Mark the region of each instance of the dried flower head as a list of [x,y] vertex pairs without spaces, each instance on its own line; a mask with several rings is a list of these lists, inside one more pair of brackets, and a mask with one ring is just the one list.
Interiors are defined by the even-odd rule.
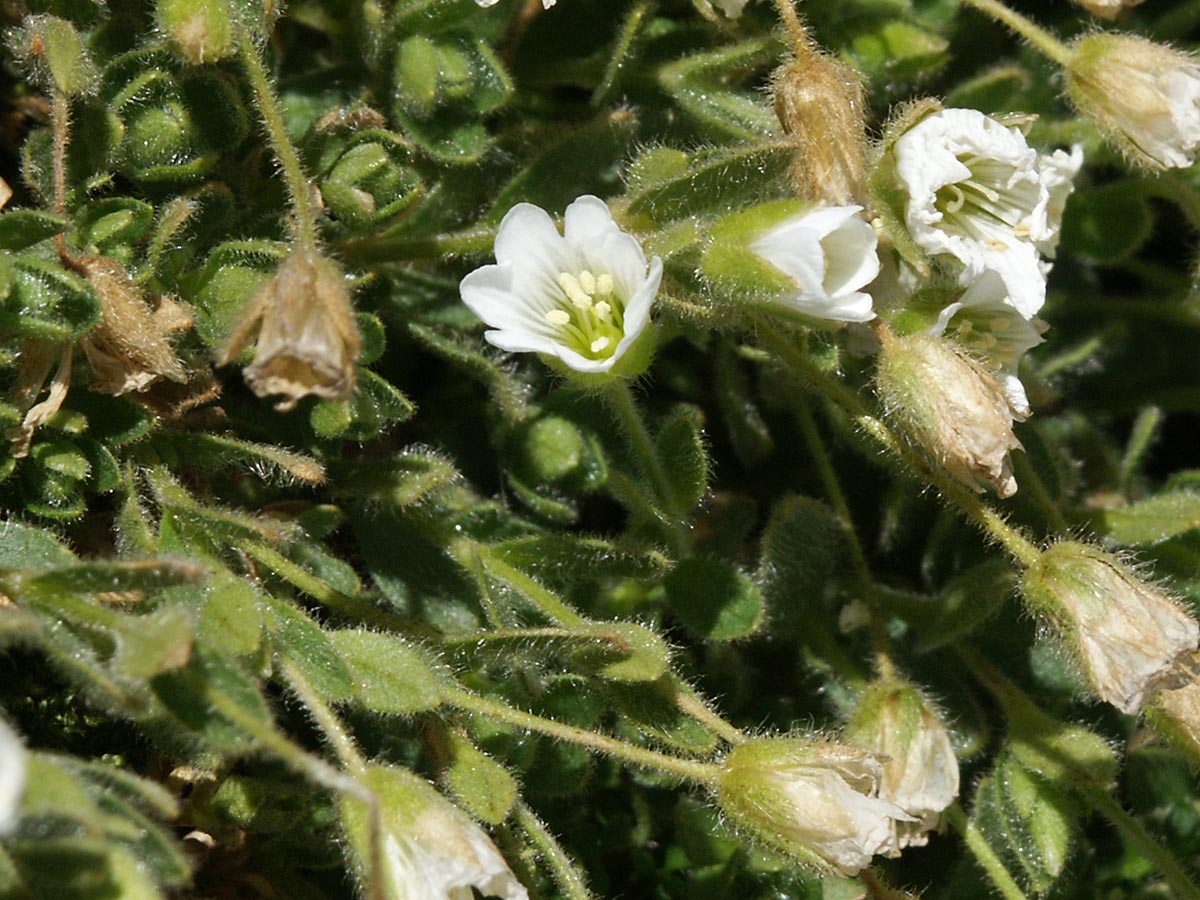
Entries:
[[726,758],[717,787],[717,798],[725,814],[738,826],[804,864],[846,875],[858,874],[878,854],[896,853],[896,822],[912,820],[902,808],[878,795],[883,772],[879,760],[864,750],[832,742],[788,737],[752,739],[733,748]]
[[1189,676],[1184,664],[1200,643],[1200,627],[1178,602],[1162,590],[1143,581],[1116,557],[1092,545],[1063,541],[1048,548],[1025,572],[1020,589],[1028,603],[1056,626],[1074,652],[1083,671],[1098,696],[1126,713],[1134,714],[1163,690],[1181,686]]
[[226,343],[217,362],[226,366],[258,335],[253,361],[245,370],[246,381],[258,396],[282,395],[277,409],[289,411],[303,398],[310,395],[342,401],[351,395],[355,380],[355,364],[361,345],[347,284],[340,267],[311,249],[294,249],[251,302],[250,306]]
[[160,379],[181,383],[187,381],[187,374],[166,335],[191,326],[191,317],[181,306],[167,298],[160,298],[156,309],[151,309],[140,288],[120,263],[105,257],[93,257],[71,262],[72,267],[80,271],[99,297],[102,311],[100,323],[79,342],[92,368],[91,387],[95,390],[116,395],[143,390]]
[[1130,34],[1092,33],[1075,42],[1066,71],[1067,93],[1080,111],[1092,119],[1109,140],[1134,161],[1152,170],[1192,166],[1200,140],[1200,58]]
[[992,373],[967,353],[942,339],[925,333],[898,337],[885,328],[879,330],[882,346],[877,365],[876,388],[888,412],[907,439],[961,483],[980,491],[987,484],[1003,499],[1017,492],[1009,452],[1022,446],[1012,431],[1015,416],[1012,404]]
[[815,51],[784,63],[773,75],[772,90],[776,114],[784,130],[796,145],[791,171],[794,190],[799,197],[834,206],[846,206],[863,203],[866,193],[866,144],[865,101],[861,79],[852,67],[836,59]]
[[876,755],[883,762],[879,796],[903,809],[915,821],[895,820],[897,849],[927,844],[929,830],[936,828],[943,812],[959,795],[959,767],[947,733],[937,714],[912,685],[899,681],[887,679],[876,682],[862,696],[843,736],[847,741]]

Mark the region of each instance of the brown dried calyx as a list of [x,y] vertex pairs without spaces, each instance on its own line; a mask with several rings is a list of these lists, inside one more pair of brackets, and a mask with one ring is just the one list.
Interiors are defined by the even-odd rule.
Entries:
[[73,261],[72,266],[83,275],[96,292],[101,302],[102,316],[99,324],[79,342],[92,368],[91,386],[93,390],[116,395],[145,390],[162,378],[177,383],[187,382],[188,375],[166,335],[190,328],[193,319],[186,308],[167,297],[159,297],[155,308],[151,308],[139,287],[121,264],[107,257],[92,257]]
[[244,371],[245,380],[259,397],[281,395],[277,410],[289,411],[303,398],[310,395],[342,401],[352,395],[355,379],[355,363],[361,346],[346,279],[337,265],[314,250],[300,246],[289,255],[253,300],[220,354],[217,364],[228,365],[258,336],[253,362]]
[[838,206],[857,204],[865,206],[867,197],[865,99],[861,79],[852,67],[826,55],[810,44],[794,58],[784,63],[772,76],[772,89],[776,114],[784,131],[796,145],[791,171],[794,190],[799,197]]

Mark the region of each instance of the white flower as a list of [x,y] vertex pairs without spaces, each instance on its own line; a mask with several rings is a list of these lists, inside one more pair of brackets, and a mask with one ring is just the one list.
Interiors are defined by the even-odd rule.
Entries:
[[491,839],[472,821],[448,802],[432,805],[415,817],[411,825],[402,832],[389,829],[384,842],[384,860],[396,897],[402,900],[472,900],[475,888],[485,897],[500,897],[506,900],[528,900],[527,891],[517,880]]
[[969,284],[989,269],[1002,276],[1013,305],[1024,315],[1031,318],[1045,301],[1045,273],[1039,253],[1053,248],[1075,156],[1040,157],[1027,143],[1022,132],[972,109],[944,109],[927,117],[903,134],[894,145],[897,173],[908,195],[905,220],[914,242],[931,255],[950,254],[963,265],[962,283]]
[[[482,7],[490,7],[499,1],[497,0],[476,0],[477,4]],[[554,6],[557,0],[542,0],[543,8],[548,9]]]
[[912,817],[895,804],[879,797],[882,769],[876,757],[857,748],[833,743],[819,743],[790,738],[761,738],[737,745],[727,756],[718,787],[718,798],[724,810],[733,820],[765,841],[805,862],[814,863],[852,877],[867,866],[876,854],[894,854],[898,848],[894,823],[912,821]]
[[1031,412],[1024,387],[1017,375],[1020,360],[1025,352],[1044,341],[1045,323],[1036,318],[1028,319],[1020,314],[1009,301],[1007,289],[1001,277],[993,272],[985,272],[959,299],[942,310],[930,333],[948,338],[966,349],[993,369],[1016,418],[1024,421]]
[[1060,542],[1044,552],[1023,576],[1022,592],[1032,607],[1054,621],[1075,649],[1085,674],[1099,697],[1129,714],[1136,714],[1143,704],[1152,701],[1162,690],[1180,687],[1188,679],[1180,661],[1194,652],[1200,642],[1200,627],[1176,600],[1138,578],[1118,560],[1100,549],[1076,542]]
[[631,348],[648,325],[650,310],[662,278],[662,262],[657,256],[648,263],[639,242],[616,225],[605,202],[593,196],[582,196],[569,205],[564,214],[564,235],[560,234],[547,212],[527,202],[514,206],[500,223],[495,242],[496,264],[482,267],[465,276],[460,287],[463,302],[492,329],[484,335],[491,344],[511,352],[534,352],[557,358],[570,369],[585,373],[608,373]]
[[812,209],[784,220],[751,243],[750,249],[795,282],[796,290],[773,296],[773,300],[797,312],[816,318],[850,322],[865,322],[874,318],[871,296],[860,290],[873,281],[880,271],[880,263],[876,252],[877,238],[871,226],[859,217],[860,205]]
[[715,3],[728,18],[734,19],[739,18],[749,0],[699,0],[703,7],[711,12]]
[[900,681],[882,680],[874,684],[864,693],[846,730],[846,739],[876,755],[882,762],[879,796],[901,808],[913,818],[895,821],[896,852],[908,846],[922,846],[928,842],[927,832],[937,826],[943,812],[956,799],[959,789],[959,767],[947,733],[938,716],[913,686]]
[[26,780],[26,768],[25,751],[19,738],[7,724],[0,720],[0,835],[9,834],[16,825],[20,800],[24,792]]
[[1080,110],[1093,119],[1101,130],[1133,158],[1154,170],[1192,166],[1200,140],[1200,61],[1195,56],[1130,35],[1096,33],[1085,36],[1075,44],[1066,72],[1068,93]]
[[1125,8],[1133,7],[1140,4],[1144,0],[1074,0],[1077,4],[1092,14],[1105,19],[1112,19]]

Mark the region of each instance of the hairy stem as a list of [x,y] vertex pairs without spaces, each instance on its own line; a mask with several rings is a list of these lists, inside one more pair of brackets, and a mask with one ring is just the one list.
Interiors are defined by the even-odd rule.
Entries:
[[718,767],[713,764],[683,759],[645,748],[614,738],[525,712],[500,702],[459,689],[448,689],[443,698],[448,705],[522,729],[539,733],[608,755],[634,765],[670,773],[684,780],[705,785],[712,785],[719,773]]
[[512,812],[517,825],[527,836],[549,868],[565,900],[593,900],[593,896],[588,889],[583,876],[575,862],[568,856],[554,836],[542,822],[523,801],[518,801]]
[[1065,66],[1069,63],[1072,55],[1070,48],[1040,26],[996,0],[961,0],[965,3],[1004,25],[1019,35],[1047,57],[1058,64]]
[[953,828],[960,834],[969,850],[984,870],[1004,900],[1028,900],[1025,894],[977,827],[968,820],[960,805],[956,802],[946,810],[947,818]]

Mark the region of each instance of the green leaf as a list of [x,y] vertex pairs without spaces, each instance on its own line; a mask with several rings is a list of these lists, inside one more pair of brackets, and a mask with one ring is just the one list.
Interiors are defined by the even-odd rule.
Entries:
[[315,689],[328,701],[337,702],[351,697],[356,687],[354,676],[342,659],[330,636],[306,615],[283,601],[270,598],[260,598],[259,605],[265,616],[267,629],[271,636],[275,651],[295,665]]
[[591,634],[600,639],[597,643],[576,651],[574,657],[577,663],[596,672],[601,678],[622,682],[646,682],[658,680],[666,671],[669,665],[669,649],[660,635],[645,626],[629,622],[604,622],[572,627],[574,632],[583,635]]
[[1125,181],[1093,187],[1081,187],[1072,195],[1069,205],[1070,214],[1063,219],[1062,236],[1063,249],[1105,265],[1113,265],[1132,256],[1152,236],[1154,220],[1144,186],[1136,181]]
[[1200,493],[1188,491],[1176,491],[1155,496],[1128,506],[1102,510],[1097,517],[1101,533],[1116,543],[1128,546],[1144,546],[1157,544],[1200,527]]
[[724,561],[716,559],[692,558],[681,562],[669,573],[664,582],[667,601],[675,613],[692,632],[702,639],[721,641],[746,637],[756,632],[762,625],[765,613],[764,598],[752,580]]
[[118,628],[118,647],[113,665],[115,670],[125,677],[139,681],[150,679],[162,673],[177,670],[186,664],[192,654],[194,625],[191,616],[183,606],[162,606],[148,615],[125,618]]
[[192,563],[180,560],[151,560],[147,561],[78,563],[74,565],[15,575],[11,581],[15,590],[50,594],[54,593],[77,594],[151,592],[175,585],[199,580],[205,574],[202,568]]
[[690,511],[700,504],[708,489],[708,457],[702,430],[704,422],[703,414],[698,408],[690,406],[678,406],[661,426],[656,437],[658,452],[665,466],[675,508]]
[[757,579],[772,612],[787,616],[790,621],[800,621],[805,614],[816,614],[845,543],[845,532],[839,519],[824,503],[807,497],[785,497],[778,502],[773,510],[762,537]]
[[0,250],[19,251],[67,230],[68,222],[61,217],[33,209],[12,209],[0,215]]
[[330,632],[328,636],[342,660],[349,669],[357,688],[355,702],[375,712],[398,715],[410,715],[435,709],[441,704],[442,677],[427,658],[424,652],[394,636],[372,632],[343,630]]
[[517,538],[490,545],[487,552],[539,579],[558,584],[574,584],[585,579],[623,578],[652,579],[663,575],[668,561],[654,550],[636,553],[616,547],[609,541],[566,534],[548,534]]
[[664,66],[659,70],[657,81],[704,134],[719,140],[743,143],[759,141],[779,134],[779,126],[775,116],[760,102],[747,94],[737,93],[727,87],[731,74],[763,66],[775,60],[778,49],[774,39],[753,39],[708,53],[696,53]]
[[42,569],[69,566],[76,562],[75,555],[50,532],[10,519],[0,529],[0,568]]
[[1015,590],[1016,576],[1010,565],[1003,560],[988,560],[959,574],[939,592],[931,605],[921,610],[919,618],[922,622],[917,649],[923,653],[949,645],[973,631],[992,616]]
[[499,825],[504,822],[518,797],[518,788],[514,778],[505,767],[482,752],[468,738],[456,731],[447,731],[447,740],[450,759],[444,773],[445,784],[463,807],[475,817],[491,825]]
[[[234,663],[214,652],[196,652],[184,668],[157,676],[150,682],[152,690],[179,722],[217,749],[235,752],[246,750],[253,740],[241,722],[243,718],[269,726],[272,717],[256,683]],[[240,711],[233,722],[223,710],[228,705]]]

